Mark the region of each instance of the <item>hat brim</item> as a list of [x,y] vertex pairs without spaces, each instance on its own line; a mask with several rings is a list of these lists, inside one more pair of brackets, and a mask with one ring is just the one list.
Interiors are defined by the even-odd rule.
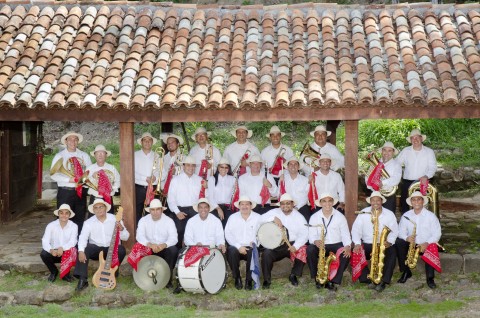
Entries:
[[[330,136],[332,132],[330,131],[325,131],[321,130],[323,131],[318,130],[319,133],[320,132],[325,132],[327,133],[327,137],[328,137]],[[315,131],[311,131],[310,133],[311,137],[314,137],[315,136],[315,132],[317,132],[317,131],[313,130]]]
[[145,136],[137,139],[137,142],[141,147],[142,143],[142,139],[147,138],[152,138],[153,142],[152,141],[152,146],[156,144],[158,140],[155,137],[151,136]]
[[94,157],[96,152],[100,152],[101,151],[106,152],[106,156],[109,157],[111,155],[111,151],[105,150],[99,150],[95,151],[91,151],[90,154],[90,155]]
[[[415,136],[416,135],[411,135],[407,137],[406,136],[406,140],[410,143],[411,143],[411,137]],[[422,134],[421,136],[422,138],[422,142],[425,142],[427,138],[427,136]]]
[[[251,138],[253,136],[253,132],[252,130],[248,130],[247,128],[247,139]],[[236,138],[237,137],[236,135],[236,131],[239,129],[234,129],[236,130],[233,130],[230,132],[232,136]],[[245,129],[240,129],[243,130]]]
[[288,165],[291,161],[295,161],[299,163],[299,170],[301,170],[305,167],[304,166],[303,162],[295,160],[288,160],[290,161],[286,161],[283,165],[284,168],[287,169],[288,169]]
[[168,208],[161,206],[163,207],[145,207],[144,210],[148,213],[150,213],[150,209],[153,208],[158,208],[162,209],[162,211],[166,210]]
[[[427,196],[423,196],[421,197],[425,200],[424,201],[423,205],[426,206],[428,205],[429,201],[428,197]],[[407,204],[410,206],[412,206],[411,201],[411,197],[408,197],[406,200]],[[416,197],[418,197],[417,195]]]
[[[382,203],[383,205],[386,201],[386,198],[382,196],[383,197],[379,197],[382,199]],[[371,204],[370,201],[371,197],[367,197],[366,200],[367,203],[370,204]],[[378,196],[373,196],[376,197]]]
[[[95,202],[93,203],[88,206],[88,210],[90,213],[95,214],[93,210],[93,206],[98,203],[101,203],[99,202],[95,203]],[[106,202],[101,202],[102,205],[103,203],[106,207],[106,211],[108,212],[111,208],[111,205]]]
[[66,139],[70,136],[75,136],[79,139],[78,140],[79,145],[83,140],[83,136],[81,134],[77,133],[70,132],[72,133],[68,133],[62,136],[61,141],[62,144],[66,146]]
[[[316,200],[315,199],[315,204],[317,207],[321,207],[320,204],[320,200],[323,199],[323,198],[320,199],[320,198]],[[338,203],[338,199],[331,197],[334,201],[333,204],[333,206],[337,204]]]
[[198,213],[198,205],[202,203],[208,204],[210,209],[209,212],[211,212],[215,209],[213,209],[211,204],[206,202],[202,202],[195,204],[191,207],[195,210],[194,211]]
[[160,137],[163,142],[163,143],[167,144],[168,137],[169,138],[173,138],[177,139],[180,145],[183,145],[184,143],[184,139],[180,136],[173,134],[168,134],[164,135],[161,135]]
[[75,213],[70,209],[56,209],[58,210],[54,210],[53,214],[58,217],[59,215],[59,211],[62,210],[66,210],[70,212],[70,214],[69,219],[73,218],[75,215]]
[[234,206],[239,209],[240,209],[240,202],[250,202],[252,206],[251,209],[253,210],[256,206],[257,205],[256,202],[251,201],[247,201],[241,200],[243,201],[238,201],[234,202]]
[[193,141],[196,141],[196,135],[200,134],[201,133],[206,133],[208,138],[209,137],[211,136],[211,132],[207,131],[205,132],[199,132],[192,135],[191,137]]
[[399,152],[397,148],[393,147],[380,147],[382,148],[378,148],[377,151],[381,152],[383,149],[384,148],[390,148],[394,149],[394,155],[398,155]]
[[285,136],[285,133],[280,131],[277,132],[271,132],[267,134],[266,135],[267,138],[270,138],[270,135],[276,133],[280,133],[282,138],[283,137]]

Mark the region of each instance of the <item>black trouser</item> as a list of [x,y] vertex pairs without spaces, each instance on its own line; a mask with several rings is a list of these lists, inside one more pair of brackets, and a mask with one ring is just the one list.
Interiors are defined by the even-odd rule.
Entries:
[[417,180],[412,180],[402,179],[401,186],[401,196],[400,200],[401,214],[402,214],[410,210],[410,206],[406,203],[406,199],[408,198],[408,190],[412,183],[413,183]]
[[179,250],[176,246],[171,246],[169,247],[164,249],[160,252],[156,253],[152,253],[152,255],[155,255],[160,257],[164,259],[167,263],[170,269],[170,281],[172,278],[172,274],[174,266],[175,267],[178,256]]
[[[289,252],[288,247],[285,243],[280,246],[274,249],[264,249],[262,254],[261,261],[261,265],[264,281],[270,283],[271,281],[271,272],[273,268],[273,263],[281,260],[285,258],[290,258],[290,250]],[[304,264],[303,262],[296,258],[295,258],[293,266],[291,272],[291,274],[298,276],[302,276]]]
[[[221,220],[224,230],[229,217],[234,213],[230,208],[230,206],[226,204],[219,204],[219,206],[222,210],[224,214],[224,218],[225,219]],[[215,208],[211,213],[220,219],[218,213],[218,212]]]
[[[103,252],[103,257],[106,258],[108,251],[108,247],[101,247],[94,244],[88,243],[86,247],[84,252],[86,256],[86,262],[84,263],[80,262],[78,258],[75,266],[74,275],[77,278],[86,280],[88,276],[88,263],[90,259],[97,260],[99,259],[99,255],[102,250]],[[118,247],[118,253],[119,263],[121,264],[126,254],[125,248],[121,244]],[[118,269],[116,273],[118,273]]]
[[[307,247],[307,263],[309,267],[311,278],[315,279],[317,274],[319,253],[319,249],[316,245],[312,244]],[[349,263],[349,258],[345,257],[343,253],[341,253],[340,260],[340,264],[336,276],[330,281],[336,284],[341,284],[342,278],[343,278],[343,274]],[[325,257],[329,257],[328,256],[330,252],[336,254],[337,250],[343,247],[343,245],[340,241],[340,243],[330,244],[325,244]]]
[[[111,200],[112,204],[111,202],[111,207],[109,211],[107,211],[108,213],[115,214],[114,209],[115,208],[113,202],[113,198],[114,197],[110,196]],[[104,197],[97,197],[93,195],[91,195],[90,194],[89,205],[93,204],[94,200],[98,198],[104,199],[102,198]]]
[[262,205],[257,203],[257,204],[253,210],[255,212],[261,215],[265,214],[266,213],[272,209],[273,209],[269,203],[265,204],[262,208]]
[[145,205],[144,205],[146,197],[147,190],[147,186],[146,186],[135,184],[135,197],[136,217],[136,224],[138,225],[139,220],[142,218],[144,212]]
[[174,215],[174,220],[178,235],[178,242],[176,246],[180,249],[182,248],[184,239],[184,235],[187,222],[190,218],[198,214],[197,213],[193,208],[192,205],[187,207],[178,207],[179,210],[187,214],[185,218],[182,220],[178,219],[178,217]]
[[[391,281],[396,261],[396,250],[394,245],[385,249],[384,266],[382,280],[382,282],[389,284]],[[369,273],[369,267],[365,266],[360,275],[359,280],[362,283],[368,282],[367,276]],[[368,261],[371,257],[372,248],[372,244],[363,243],[366,258]]]
[[63,187],[59,187],[57,193],[57,209],[64,203],[68,204],[72,210],[75,214],[71,221],[78,225],[78,233],[80,234],[84,224],[87,208],[86,201],[88,189],[82,187],[82,196],[80,197],[78,196],[75,188]]
[[238,249],[234,246],[229,246],[227,249],[227,260],[232,272],[233,279],[241,278],[239,268],[240,264],[240,260],[246,260],[246,281],[251,281],[252,280],[250,268],[251,264],[252,250],[251,248],[247,248],[247,254],[240,254]]
[[[405,272],[409,270],[408,266],[405,263],[407,256],[409,247],[409,243],[402,239],[398,238],[397,239],[395,245],[397,253],[399,268],[401,272]],[[424,262],[425,266],[425,270],[426,278],[429,279],[433,279],[435,275],[435,272],[434,268],[430,265]]]
[[40,255],[40,256],[42,260],[47,267],[49,269],[50,273],[54,274],[58,273],[58,270],[55,264],[56,263],[60,263],[61,261],[61,256],[53,256],[51,253],[44,250],[43,249]]
[[[305,204],[305,205],[299,208],[298,210],[305,218],[308,224],[310,218],[312,214],[313,211],[314,213],[314,210],[311,210],[310,206],[307,204]],[[308,231],[308,228],[307,229]]]

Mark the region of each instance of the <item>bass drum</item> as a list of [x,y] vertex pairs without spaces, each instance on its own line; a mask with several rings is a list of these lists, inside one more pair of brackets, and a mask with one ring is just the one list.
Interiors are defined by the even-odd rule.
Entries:
[[209,248],[210,254],[203,257],[189,267],[184,267],[184,257],[189,248],[185,248],[179,256],[177,263],[177,274],[180,285],[185,291],[195,293],[203,293],[216,294],[220,292],[221,289],[225,287],[227,278],[227,268],[225,259],[221,251],[216,248]]
[[269,222],[262,224],[259,228],[257,232],[257,240],[259,244],[266,248],[270,249],[274,249],[278,247],[282,244],[283,240],[282,229],[273,222]]

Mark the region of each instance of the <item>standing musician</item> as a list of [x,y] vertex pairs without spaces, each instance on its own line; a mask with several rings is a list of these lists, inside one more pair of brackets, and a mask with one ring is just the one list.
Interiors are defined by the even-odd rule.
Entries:
[[232,194],[234,192],[236,180],[232,175],[230,164],[226,158],[222,157],[219,162],[214,176],[209,177],[208,182],[208,197],[214,210],[211,213],[218,217],[222,222],[223,227],[225,228],[229,217],[233,213],[231,205]]
[[244,126],[237,126],[236,129],[230,132],[236,139],[235,142],[227,146],[224,152],[224,157],[227,158],[231,165],[233,174],[234,176],[238,177],[245,173],[249,170],[248,165],[247,159],[254,155],[261,155],[257,147],[247,139],[251,138],[253,134],[253,130],[249,130]]
[[105,146],[101,145],[97,145],[94,151],[89,153],[96,159],[96,163],[86,167],[89,172],[89,180],[96,180],[92,183],[98,188],[96,189],[89,187],[88,192],[90,196],[89,204],[93,203],[94,199],[101,196],[107,203],[111,204],[111,208],[107,213],[114,213],[114,208],[112,196],[116,194],[120,186],[120,175],[114,166],[106,162],[106,159],[111,155],[111,151],[106,150]]
[[[189,155],[195,158],[196,163],[196,167],[195,174],[201,175],[206,175],[206,177],[213,175],[213,173],[221,157],[221,153],[213,144],[209,143],[209,136],[212,134],[203,127],[198,127],[192,137],[192,138],[197,144],[190,150]],[[212,159],[207,157],[212,156]]]
[[188,220],[197,214],[193,207],[199,200],[201,189],[207,187],[207,186],[203,179],[197,175],[194,174],[196,162],[194,158],[190,156],[187,156],[182,163],[184,172],[172,179],[167,200],[169,208],[176,216],[174,219],[178,234],[178,240],[177,247],[181,249],[184,238],[185,228]]
[[271,284],[271,272],[273,267],[273,263],[288,257],[293,261],[293,267],[289,276],[289,280],[293,286],[298,286],[298,282],[297,277],[302,275],[304,265],[306,262],[306,244],[308,240],[308,232],[305,228],[306,220],[294,207],[295,203],[292,197],[287,193],[280,197],[280,208],[276,208],[271,210],[262,216],[260,220],[261,224],[268,222],[273,222],[282,229],[288,231],[288,240],[278,247],[274,249],[270,249],[266,248],[263,252],[261,259],[261,267],[264,278],[263,289],[269,289]]
[[408,190],[411,184],[417,181],[420,181],[421,185],[425,185],[425,190],[430,180],[435,174],[437,167],[435,154],[433,150],[423,145],[426,139],[426,135],[422,135],[419,129],[413,129],[408,137],[406,138],[412,145],[403,149],[397,157],[397,160],[399,164],[404,166],[404,170],[401,189],[401,210],[403,214],[411,208],[405,203],[408,196]]
[[[126,241],[129,237],[129,233],[125,227],[122,221],[117,222],[114,215],[107,213],[111,206],[101,198],[97,198],[88,207],[89,212],[93,214],[85,223],[78,241],[78,258],[75,266],[74,275],[79,281],[75,291],[80,291],[88,286],[88,263],[90,259],[98,260],[100,252],[103,251],[104,255],[107,255],[112,237],[117,227],[120,231],[120,240]],[[121,264],[126,254],[126,250],[122,245],[118,245],[118,256],[119,264]],[[118,275],[118,270],[115,274]]]
[[[402,169],[400,164],[394,158],[394,156],[398,155],[398,150],[394,146],[392,142],[388,141],[380,148],[381,152],[381,159],[379,160],[390,177],[379,180],[378,187],[379,189],[392,188],[397,186],[400,182],[402,175]],[[386,202],[383,206],[387,209],[395,213],[396,211],[396,197],[395,193],[385,198]],[[376,191],[372,187],[368,185],[368,180],[370,176],[365,175],[365,180],[367,187],[372,191]],[[373,173],[376,171],[372,171],[372,175]]]
[[[360,213],[353,224],[351,233],[354,246],[353,253],[362,253],[362,244],[366,260],[370,259],[372,255],[373,243],[374,241],[378,242],[380,253],[385,246],[383,254],[385,258],[378,257],[384,264],[383,270],[380,271],[381,267],[379,263],[373,264],[373,258],[370,266],[379,269],[379,272],[372,273],[379,279],[379,282],[375,282],[367,265],[362,270],[359,279],[361,283],[369,283],[369,288],[381,292],[385,289],[386,284],[390,284],[396,260],[396,252],[393,246],[398,235],[398,226],[394,212],[382,207],[386,200],[379,191],[374,191],[366,200],[371,206],[361,210],[365,213]],[[382,241],[382,232],[389,233],[383,243]],[[377,233],[375,233],[375,218],[377,223]]]
[[240,177],[238,181],[240,196],[246,195],[254,201],[257,205],[254,211],[260,214],[264,214],[271,209],[270,204],[271,202],[270,197],[277,195],[278,188],[271,174],[262,171],[263,162],[259,155],[253,155],[248,160],[250,171]]
[[[337,148],[337,147],[327,141],[327,137],[331,136],[331,131],[327,131],[324,125],[316,126],[315,130],[310,132],[310,135],[314,138],[314,142],[310,144],[310,147],[322,156],[324,154],[328,154],[333,159],[334,163],[332,163],[332,170],[336,171],[344,167],[344,157]],[[311,167],[306,164],[303,170],[305,175],[310,175],[312,171]],[[304,160],[303,155],[300,159],[303,163]]]
[[296,209],[304,216],[307,221],[310,219],[311,213],[310,207],[308,205],[308,178],[300,174],[299,172],[303,167],[303,165],[296,157],[292,156],[284,163],[284,168],[287,169],[285,173],[280,176],[279,186],[279,195],[281,196],[285,193],[289,193],[295,201],[296,205]]
[[235,283],[235,287],[239,290],[243,288],[242,281],[239,268],[241,259],[246,261],[246,272],[245,289],[252,290],[253,284],[250,267],[252,258],[252,244],[256,242],[256,234],[258,230],[260,218],[260,215],[252,210],[257,205],[246,196],[241,196],[239,201],[235,202],[235,207],[239,208],[239,213],[233,214],[229,219],[225,228],[225,237],[228,244],[227,255],[227,259],[230,266]]
[[261,155],[262,159],[266,162],[269,172],[274,177],[275,181],[278,185],[279,178],[282,173],[283,169],[283,165],[286,161],[286,158],[290,158],[294,155],[291,148],[281,143],[281,138],[286,134],[280,130],[278,126],[271,126],[270,133],[265,136],[271,140],[271,144],[262,150]]
[[[441,236],[441,228],[439,220],[434,213],[423,207],[428,204],[428,198],[424,196],[417,190],[407,200],[407,205],[414,207],[403,215],[399,224],[399,234],[395,244],[397,251],[400,270],[403,274],[398,281],[400,283],[405,283],[412,275],[410,268],[415,268],[418,257],[421,254],[425,264],[426,280],[428,287],[432,289],[437,288],[434,280],[434,269],[439,269],[440,265],[440,260],[438,257],[438,249],[437,244]],[[437,251],[432,254],[426,251],[431,248]],[[409,266],[405,263],[408,259]]]
[[78,145],[84,140],[81,134],[71,131],[62,136],[61,142],[66,148],[55,155],[52,162],[52,168],[60,158],[63,162],[63,167],[68,170],[72,171],[71,175],[66,175],[60,172],[55,173],[50,177],[58,183],[57,200],[57,208],[65,203],[70,206],[75,215],[72,220],[78,227],[81,232],[85,218],[87,206],[86,201],[87,193],[87,189],[76,183],[80,181],[86,167],[92,165],[91,160],[88,154],[78,149]]
[[[330,290],[336,290],[336,285],[340,285],[343,277],[343,273],[348,266],[351,253],[351,240],[350,233],[347,221],[344,215],[332,207],[338,202],[333,195],[326,193],[320,195],[317,203],[322,209],[311,216],[309,223],[309,240],[310,244],[307,248],[307,259],[311,277],[315,280],[318,276],[320,249],[321,247],[324,254],[323,256],[326,264],[321,264],[327,268],[321,268],[324,276],[322,279],[325,280],[324,287]],[[330,281],[329,276],[330,267],[327,261],[330,253],[335,255],[336,261],[339,265],[335,276]],[[316,279],[316,287],[321,289],[322,283]]]
[[339,199],[339,203],[334,207],[338,210],[343,213],[345,208],[345,186],[341,176],[338,172],[331,170],[330,167],[334,164],[334,160],[330,156],[329,154],[324,154],[316,161],[321,168],[312,175],[312,173],[309,177],[309,182],[311,182],[313,178],[315,178],[314,182],[317,193],[317,197],[323,193],[329,193],[333,195]]
[[142,134],[141,138],[137,139],[137,143],[143,148],[134,153],[135,168],[135,186],[136,208],[136,220],[137,224],[142,216],[145,205],[145,201],[148,188],[157,184],[159,175],[158,169],[154,166],[158,159],[158,155],[151,148],[157,143],[157,139],[153,137],[150,133],[146,132]]

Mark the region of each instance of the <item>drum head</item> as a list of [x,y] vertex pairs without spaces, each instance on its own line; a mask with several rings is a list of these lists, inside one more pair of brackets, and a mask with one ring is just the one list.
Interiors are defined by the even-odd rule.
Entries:
[[257,235],[257,239],[260,245],[266,248],[271,249],[276,248],[281,245],[282,241],[282,232],[280,228],[276,224],[272,222],[268,222],[261,225],[258,230]]
[[224,286],[226,281],[227,276],[226,267],[226,263],[225,259],[223,255],[219,249],[214,248],[210,250],[210,255],[204,256],[201,260],[199,266],[199,270],[201,281],[202,286],[207,293],[211,294],[215,294],[219,292]]
[[158,256],[152,255],[142,258],[138,264],[137,271],[133,270],[133,277],[135,282],[140,289],[147,291],[155,291],[164,288],[168,283],[170,279],[170,269],[168,265],[164,259]]

